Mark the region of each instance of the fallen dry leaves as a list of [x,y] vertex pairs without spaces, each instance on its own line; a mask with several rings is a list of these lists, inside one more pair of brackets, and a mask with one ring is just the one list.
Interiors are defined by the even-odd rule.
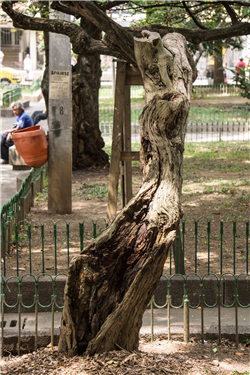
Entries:
[[[162,337],[158,337],[155,341],[151,342],[149,336],[143,336],[140,341],[140,351],[134,352],[130,352],[122,350],[99,354],[92,357],[84,357],[78,356],[69,358],[57,352],[57,347],[52,349],[49,347],[40,349],[36,352],[26,354],[20,357],[15,357],[10,355],[2,361],[1,374],[9,375],[17,374],[21,375],[26,374],[44,374],[53,375],[57,374],[68,375],[109,375],[113,374],[122,375],[157,374],[162,375],[177,374],[186,375],[193,374],[197,375],[210,374],[228,375],[231,374],[247,374],[247,370],[250,368],[249,355],[249,348],[245,345],[241,345],[236,349],[233,343],[225,340],[220,347],[214,340],[203,345],[198,341],[192,339],[190,343],[185,344],[177,339],[169,342]],[[218,350],[215,355],[212,350],[217,345]]]

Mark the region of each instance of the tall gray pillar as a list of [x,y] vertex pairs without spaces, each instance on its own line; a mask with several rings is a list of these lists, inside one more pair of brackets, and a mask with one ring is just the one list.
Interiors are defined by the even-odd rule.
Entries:
[[[49,212],[61,214],[69,214],[72,210],[72,123],[71,114],[72,110],[71,95],[71,54],[70,41],[68,37],[60,34],[50,33],[49,40],[49,146],[48,169],[48,208]],[[59,16],[60,19],[68,20],[68,16],[60,13]]]

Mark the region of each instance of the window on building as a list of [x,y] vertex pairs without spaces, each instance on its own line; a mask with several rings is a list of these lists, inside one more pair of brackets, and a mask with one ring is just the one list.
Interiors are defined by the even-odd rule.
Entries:
[[1,45],[4,46],[11,45],[12,43],[11,29],[9,29],[1,28]]
[[19,45],[19,41],[22,34],[22,30],[18,30],[5,28],[2,28],[1,31],[1,45],[4,46],[11,46],[9,45],[17,46]]

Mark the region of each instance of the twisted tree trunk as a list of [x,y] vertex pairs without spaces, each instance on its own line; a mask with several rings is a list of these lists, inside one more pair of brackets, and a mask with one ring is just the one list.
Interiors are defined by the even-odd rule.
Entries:
[[86,353],[90,355],[120,347],[129,350],[138,348],[139,335],[143,314],[159,281],[169,249],[173,242],[182,213],[180,200],[182,181],[182,169],[186,120],[188,115],[192,82],[194,78],[193,64],[187,50],[185,38],[178,34],[167,35],[161,40],[159,34],[145,31],[142,39],[135,39],[135,56],[143,78],[148,102],[140,118],[141,144],[141,160],[143,172],[143,184],[140,190],[116,218],[110,227],[71,262],[65,290],[65,303],[62,317],[59,350],[72,355]]

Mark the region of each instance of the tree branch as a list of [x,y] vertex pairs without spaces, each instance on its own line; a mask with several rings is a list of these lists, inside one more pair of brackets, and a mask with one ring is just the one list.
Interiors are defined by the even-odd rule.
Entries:
[[235,25],[239,23],[239,21],[236,14],[234,10],[230,5],[228,1],[221,1],[220,3],[226,10],[231,19],[233,25]]
[[51,9],[53,9],[66,14],[71,15],[77,18],[81,17],[80,16],[80,15],[71,10],[67,7],[62,4],[61,2],[57,1],[52,1],[51,6],[50,4]]
[[208,29],[202,25],[197,19],[191,11],[186,4],[185,0],[183,3],[183,5],[185,9],[196,25],[197,27],[204,30],[204,29]]
[[[67,21],[52,19],[53,20],[47,19],[35,18],[24,15],[14,10],[10,2],[4,1],[2,5],[3,10],[8,14],[13,21],[13,25],[18,28],[29,30],[48,31],[66,35],[70,37],[70,42],[72,43],[74,52],[80,54],[97,54],[110,55],[120,59],[124,59],[134,64],[134,57],[131,52],[129,57],[125,52],[124,54],[124,49],[121,49],[117,43],[115,44],[107,45],[102,41],[96,40],[92,38],[79,26],[73,23]],[[130,38],[134,39],[128,32],[121,29],[123,33],[120,37],[120,41],[125,39],[124,34],[128,34]],[[99,12],[109,20],[102,11]]]
[[74,52],[82,55],[87,54],[97,54],[110,55],[124,60],[124,55],[118,49],[118,51],[107,46],[101,41],[93,39],[79,26],[73,23],[66,21],[54,19],[47,19],[30,17],[22,14],[14,10],[12,6],[11,2],[4,1],[2,4],[2,8],[7,15],[12,19],[14,27],[27,30],[46,31],[67,35],[70,39],[71,44],[72,43]]
[[81,15],[87,19],[108,35],[109,39],[116,45],[118,45],[125,55],[127,55],[130,60],[135,62],[134,53],[134,43],[132,35],[128,32],[125,29],[110,18],[92,2],[90,1],[73,2],[71,1],[64,1],[64,4]]
[[145,30],[157,32],[162,36],[166,34],[175,32],[183,35],[190,42],[197,45],[203,42],[247,35],[250,34],[250,22],[239,22],[229,27],[224,28],[206,29],[201,30],[169,27],[161,25],[147,25],[125,28],[119,25],[109,17],[92,2],[88,1],[75,2],[67,1],[63,2],[70,10],[75,12],[84,17],[97,26],[98,28],[106,33],[106,38],[103,42],[92,38],[79,26],[73,23],[61,20],[53,20],[29,17],[14,10],[11,2],[5,0],[2,4],[2,8],[11,18],[15,27],[28,30],[47,31],[63,34],[69,36],[75,53],[84,54],[97,54],[110,55],[118,58],[123,59],[135,64],[134,47],[133,37],[141,37],[141,32]]
[[146,30],[154,32],[158,32],[162,37],[166,34],[175,32],[181,34],[190,42],[197,45],[203,42],[224,39],[239,36],[244,36],[250,34],[250,23],[245,22],[243,23],[239,23],[230,27],[225,28],[201,30],[169,27],[158,24],[152,25],[135,26],[127,29],[132,33],[132,35],[136,37],[140,37],[142,31]]

